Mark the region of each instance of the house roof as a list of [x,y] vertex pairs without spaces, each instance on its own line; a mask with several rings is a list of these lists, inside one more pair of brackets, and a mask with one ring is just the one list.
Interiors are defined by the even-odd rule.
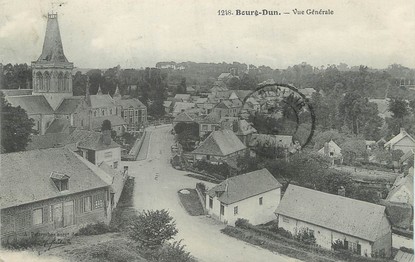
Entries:
[[101,132],[99,132],[84,130],[76,129],[65,139],[64,143],[65,145],[70,144],[77,143],[77,147],[86,149],[95,150],[101,150],[120,147],[120,145],[119,145],[111,139],[111,143],[108,145],[105,144],[103,140],[103,136]]
[[6,96],[17,96],[28,95],[32,95],[32,89],[1,89],[0,91]]
[[145,108],[145,106],[140,100],[135,98],[130,98],[126,99],[124,98],[120,98],[122,99],[118,99],[114,100],[116,105],[120,105],[123,109],[130,108]]
[[48,17],[45,36],[43,46],[42,53],[37,61],[42,62],[44,61],[49,62],[68,62],[68,61],[64,54],[60,33],[57,17],[57,14],[51,14],[53,15],[48,15]]
[[[108,186],[103,180],[99,178],[89,166],[89,162],[76,154],[65,148],[51,148],[53,149],[34,150],[0,155],[1,161],[2,174],[0,177],[0,207],[5,208],[72,194],[103,187]],[[69,177],[69,189],[63,192],[59,191],[50,178],[52,172],[56,172],[65,175]]]
[[109,94],[98,94],[96,95],[90,95],[91,104],[91,108],[102,108],[115,106],[115,104],[112,98]]
[[253,134],[248,145],[253,147],[259,145],[273,147],[280,146],[287,147],[291,146],[292,142],[292,136],[284,135],[278,135],[258,134]]
[[190,94],[176,94],[174,98],[180,100],[189,100],[191,96]]
[[74,113],[77,108],[82,102],[82,100],[85,98],[82,96],[76,96],[72,97],[64,98],[58,107],[55,111],[55,114],[70,114]]
[[47,129],[45,133],[47,134],[54,133],[62,133],[66,131],[71,125],[70,126],[70,121],[66,119],[54,119],[50,125]]
[[226,156],[233,153],[246,149],[245,145],[239,139],[232,131],[228,130],[221,130],[217,131],[214,131],[204,140],[202,144],[193,151],[191,152],[194,154],[210,155],[219,156]]
[[415,145],[415,139],[406,132],[407,131],[401,130],[401,132],[390,140],[384,144],[384,147],[387,147],[392,146],[401,140],[406,137],[410,138],[414,143]]
[[413,262],[414,260],[414,254],[405,252],[401,251],[403,250],[398,250],[398,251],[393,260],[393,261],[402,262]]
[[290,184],[287,189],[275,213],[279,214],[309,223],[352,236],[371,241],[375,241],[378,237],[378,233],[383,234],[380,230],[380,227],[383,226],[385,214],[385,207],[378,205],[337,195],[330,194]]
[[24,109],[27,113],[28,115],[35,114],[51,115],[55,114],[52,108],[46,99],[43,95],[30,95],[26,96],[7,96],[6,99],[11,105],[15,107],[19,106]]
[[[330,140],[327,144],[327,145],[329,149],[333,149],[337,152],[340,152],[339,154],[341,154],[341,149],[333,140]],[[326,145],[325,143],[325,146],[322,147],[318,152],[318,153],[323,154],[327,153],[325,151]]]
[[117,115],[108,115],[110,116],[95,117],[91,119],[92,121],[92,127],[94,130],[99,129],[100,129],[104,120],[108,120],[110,121],[112,126],[115,126],[126,125],[126,123],[124,119]]
[[178,113],[183,111],[181,110],[184,110],[195,107],[195,104],[194,103],[184,102],[175,102],[174,106],[173,107],[173,112]]
[[64,140],[70,135],[66,133],[47,133],[49,134],[41,135],[34,135],[30,137],[31,141],[28,144],[25,150],[29,150],[42,149],[60,147],[64,146]]
[[174,118],[173,122],[193,122],[195,121],[195,117],[190,114],[189,113],[185,111],[186,112],[183,112],[179,114]]
[[218,76],[218,80],[222,80],[223,79],[231,76],[231,73],[222,73]]
[[408,150],[400,159],[400,163],[402,163],[410,158],[413,158],[415,153],[415,149],[410,149],[412,150]]
[[221,119],[219,115],[214,111],[212,111],[212,112],[205,116],[203,119],[199,120],[199,123],[212,124],[219,124]]
[[408,202],[413,204],[414,200],[414,172],[412,167],[412,170],[410,169],[407,175],[401,175],[397,177],[393,185],[390,190],[386,199],[388,201],[392,201],[395,195],[401,191],[402,190],[406,190],[408,193],[409,200]]
[[244,174],[232,177],[224,181],[218,185],[209,190],[207,194],[212,197],[217,196],[217,192],[219,193],[218,200],[225,204],[231,204],[257,195],[266,192],[276,189],[281,187],[281,185],[272,175],[266,168],[258,170]]

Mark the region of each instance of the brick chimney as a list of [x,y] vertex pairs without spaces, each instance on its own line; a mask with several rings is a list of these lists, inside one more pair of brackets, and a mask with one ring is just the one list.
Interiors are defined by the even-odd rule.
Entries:
[[402,134],[406,134],[406,132],[404,128],[400,128],[400,133]]
[[104,144],[106,145],[110,145],[112,141],[111,134],[111,130],[103,130],[102,133],[102,139]]

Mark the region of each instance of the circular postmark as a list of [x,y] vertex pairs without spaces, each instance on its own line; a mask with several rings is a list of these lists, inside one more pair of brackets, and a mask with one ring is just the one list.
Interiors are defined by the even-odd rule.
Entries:
[[259,121],[259,125],[264,123],[265,127],[261,130],[257,130],[260,134],[262,130],[267,134],[276,135],[291,135],[293,147],[296,150],[303,148],[309,144],[313,136],[315,129],[315,116],[313,108],[309,102],[309,98],[294,86],[289,84],[273,83],[263,83],[257,88],[244,98],[239,116],[244,119],[257,120],[261,118],[263,120]]

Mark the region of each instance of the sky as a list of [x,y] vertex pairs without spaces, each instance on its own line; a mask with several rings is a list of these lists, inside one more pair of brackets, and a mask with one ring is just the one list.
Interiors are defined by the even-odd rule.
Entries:
[[[274,68],[283,68],[304,62],[316,66],[345,63],[350,66],[359,65],[366,65],[373,68],[386,68],[389,64],[397,63],[415,69],[415,1],[411,0],[269,0],[230,0],[226,1],[212,0],[69,0],[62,1],[39,0],[0,0],[0,63],[29,63],[37,59],[41,53],[46,25],[47,13],[53,11],[58,13],[59,25],[66,57],[78,68],[107,68],[119,65],[124,68],[137,68],[153,66],[159,61],[233,63],[234,61],[258,66],[265,65]],[[260,11],[264,9],[290,13],[289,15],[271,16],[236,16],[237,9],[243,11],[256,10]],[[294,15],[292,9],[304,10],[311,9],[334,10],[334,15]],[[218,10],[231,10],[232,16],[218,16]]]

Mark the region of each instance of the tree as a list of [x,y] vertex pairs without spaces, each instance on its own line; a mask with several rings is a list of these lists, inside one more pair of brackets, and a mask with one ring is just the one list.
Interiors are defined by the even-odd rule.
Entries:
[[186,78],[184,77],[183,76],[180,82],[180,83],[177,88],[177,92],[175,93],[180,94],[186,94],[187,91]]
[[180,122],[175,125],[174,129],[176,134],[176,138],[178,142],[182,145],[185,150],[191,150],[192,148],[192,144],[193,144],[197,141],[199,141],[199,125],[196,123],[188,123]]
[[340,145],[342,154],[346,163],[352,164],[358,158],[366,157],[366,144],[364,140],[355,138],[350,138]]
[[406,101],[398,98],[399,99],[392,99],[389,104],[389,110],[393,113],[393,117],[396,118],[401,119],[409,113],[408,109],[408,105]]
[[112,130],[112,126],[110,120],[106,120],[108,119],[104,120],[101,127],[101,131]]
[[6,101],[2,92],[0,92],[1,114],[1,143],[2,151],[5,153],[20,151],[24,150],[30,140],[30,135],[37,132],[33,129],[34,123],[33,119],[29,118],[25,110],[20,107],[13,107]]
[[173,219],[166,210],[162,209],[163,210],[145,210],[141,213],[133,218],[128,229],[129,237],[138,243],[142,247],[153,249],[157,249],[161,247],[165,242],[173,238],[178,232],[175,223]]

